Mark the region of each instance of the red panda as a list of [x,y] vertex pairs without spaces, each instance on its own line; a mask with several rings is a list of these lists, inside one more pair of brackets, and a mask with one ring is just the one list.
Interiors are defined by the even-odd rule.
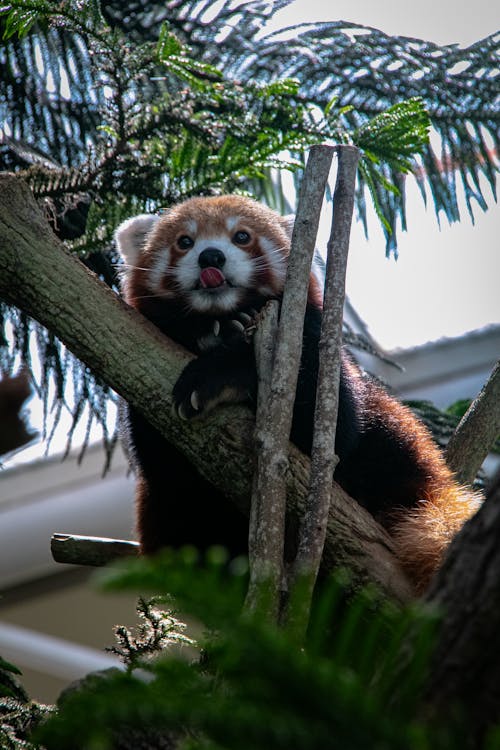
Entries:
[[[228,196],[189,199],[158,216],[142,215],[126,221],[116,232],[117,246],[125,262],[123,293],[126,301],[153,322],[164,333],[197,355],[185,368],[173,390],[174,407],[180,418],[189,419],[203,414],[222,402],[255,401],[257,384],[253,347],[245,329],[268,299],[282,295],[291,235],[291,220],[246,197]],[[340,459],[334,479],[392,533],[398,558],[418,591],[423,591],[453,535],[477,509],[479,500],[473,492],[457,485],[440,452],[424,425],[405,407],[359,369],[347,351],[342,356],[336,451]],[[165,545],[193,544],[203,547],[219,542],[238,554],[246,550],[247,524],[231,504],[214,489],[132,407],[128,415],[128,432],[138,474],[136,499],[139,538],[143,552],[150,553]],[[290,439],[305,453],[311,450],[321,316],[320,286],[312,273],[304,328],[303,349]]]

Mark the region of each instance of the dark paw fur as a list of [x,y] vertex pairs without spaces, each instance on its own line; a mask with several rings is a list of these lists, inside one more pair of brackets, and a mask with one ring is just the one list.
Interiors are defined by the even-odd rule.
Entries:
[[236,331],[238,335],[242,336],[247,342],[250,342],[256,329],[256,323],[257,313],[254,309],[250,309],[243,311],[241,311],[231,320],[228,323],[232,330]]
[[249,379],[244,367],[238,368],[228,368],[226,364],[217,358],[208,359],[200,357],[187,365],[174,387],[173,392],[173,406],[176,413],[182,419],[190,419],[204,415],[220,404],[241,402],[249,398]]
[[249,309],[235,313],[234,317],[222,320],[217,322],[217,329],[219,338],[223,343],[234,344],[238,342],[243,342],[247,344],[251,343],[252,338],[256,328],[256,322],[257,312],[253,309]]
[[242,347],[248,346],[252,344],[252,339],[256,329],[256,322],[257,312],[253,309],[238,312],[232,317],[213,320],[212,328],[197,339],[197,345],[199,352],[203,353],[221,347],[227,347],[238,350]]

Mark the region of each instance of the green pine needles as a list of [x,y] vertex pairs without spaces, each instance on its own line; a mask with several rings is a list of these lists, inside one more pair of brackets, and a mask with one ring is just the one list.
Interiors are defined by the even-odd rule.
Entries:
[[[133,43],[120,28],[108,25],[98,3],[39,1],[27,3],[22,0],[3,7],[0,12],[5,17],[4,38],[12,43],[4,49],[7,65],[25,54],[42,54],[43,64],[31,66],[31,74],[41,88],[55,78],[57,65],[66,70],[66,89],[58,69],[59,96],[77,102],[82,97],[78,82],[86,82],[89,89],[86,114],[59,112],[58,118],[72,128],[77,124],[88,145],[81,144],[79,158],[57,168],[57,153],[45,158],[35,150],[54,151],[52,140],[58,124],[52,119],[50,102],[44,115],[50,128],[41,142],[22,147],[16,131],[24,129],[13,104],[11,132],[5,141],[17,155],[38,165],[24,172],[39,198],[56,199],[90,190],[94,197],[91,212],[103,213],[99,231],[87,235],[78,248],[81,253],[109,249],[112,229],[105,205],[119,201],[124,216],[133,209],[153,210],[190,196],[220,190],[242,190],[249,181],[265,180],[270,168],[297,170],[302,164],[305,149],[323,140],[352,141],[362,149],[360,179],[369,188],[386,231],[391,234],[391,220],[373,188],[375,184],[399,192],[382,169],[410,172],[413,157],[427,145],[429,123],[423,102],[417,98],[401,103],[354,129],[344,117],[353,107],[332,106],[332,99],[320,118],[315,100],[306,96],[298,78],[234,80],[212,64],[194,56],[193,49],[172,31],[172,25],[164,21],[158,29],[158,42]],[[59,59],[50,60],[49,50],[60,50]]]
[[[383,209],[386,204],[383,197],[388,192],[400,196],[400,190],[387,176],[388,170],[395,174],[404,175],[410,173],[415,165],[414,158],[428,142],[428,135],[431,122],[422,100],[418,97],[396,104],[369,120],[354,132],[353,140],[361,152],[359,171],[370,193],[376,213],[384,228],[388,237],[392,237],[394,232],[389,220],[390,212]],[[396,253],[396,246],[392,240],[391,247]]]
[[24,0],[20,2],[15,2],[5,5],[0,9],[0,13],[7,15],[3,35],[5,40],[15,35],[21,38],[27,35],[35,24],[45,25],[48,20],[56,25],[70,26],[75,32],[99,36],[96,32],[102,20],[99,0],[67,0],[63,3],[56,3],[49,0]]
[[[406,750],[432,750],[469,747],[459,719],[444,727],[423,699],[438,617],[420,604],[402,611],[380,600],[373,591],[350,591],[348,576],[339,575],[323,583],[314,606],[307,641],[300,648],[286,631],[272,625],[259,615],[240,614],[246,588],[246,569],[237,561],[229,565],[217,550],[201,565],[195,554],[186,550],[176,553],[168,551],[155,560],[131,561],[105,576],[108,587],[159,591],[165,597],[173,597],[183,613],[204,623],[209,630],[200,643],[201,653],[195,658],[166,651],[133,660],[133,668],[93,676],[65,695],[56,714],[42,726],[35,736],[47,750],[129,747],[125,739],[131,732],[137,747],[173,747],[194,750],[273,750],[341,748],[345,750],[371,750],[376,747]],[[152,633],[159,627],[157,618],[151,626]],[[489,747],[497,747],[492,736]]]
[[52,707],[30,701],[18,678],[21,674],[19,669],[0,657],[0,747],[4,750],[35,750],[39,746],[32,743],[30,739],[33,730],[49,716],[53,711]]

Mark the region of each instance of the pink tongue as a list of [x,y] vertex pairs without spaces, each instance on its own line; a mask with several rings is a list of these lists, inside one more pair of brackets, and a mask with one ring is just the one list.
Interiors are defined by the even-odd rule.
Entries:
[[214,267],[209,267],[202,269],[200,275],[200,280],[202,287],[207,288],[214,288],[220,286],[225,283],[225,278],[222,272],[218,269]]

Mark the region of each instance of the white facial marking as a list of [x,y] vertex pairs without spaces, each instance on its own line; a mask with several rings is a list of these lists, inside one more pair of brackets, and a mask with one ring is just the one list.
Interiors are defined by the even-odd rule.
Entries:
[[169,272],[169,265],[170,255],[169,251],[166,247],[161,250],[157,251],[153,260],[152,260],[149,272],[147,276],[147,284],[149,289],[158,296],[167,297],[173,296],[171,292],[163,288],[163,281],[165,277]]
[[236,226],[240,223],[241,219],[239,216],[231,216],[226,219],[226,226],[227,228],[229,233],[232,233]]
[[185,226],[186,230],[189,235],[195,236],[197,232],[198,226],[197,221],[194,219],[190,219],[186,222]]
[[260,237],[260,246],[272,275],[273,275],[278,283],[280,289],[284,283],[286,275],[286,261],[283,255],[283,251],[288,248],[279,247],[271,240],[265,237]]
[[215,293],[211,293],[201,289],[192,291],[188,293],[188,297],[191,308],[201,313],[221,313],[230,312],[237,308],[240,303],[240,290],[226,287]]
[[[252,259],[248,253],[233,244],[229,239],[226,233],[198,237],[193,247],[184,255],[180,258],[174,272],[175,279],[178,284],[187,294],[191,308],[201,313],[218,312],[228,312],[235,308],[240,302],[240,290],[251,286],[254,273],[254,269]],[[206,248],[217,248],[225,255],[225,263],[220,269],[225,278],[226,283],[216,288],[202,289],[199,283],[200,275],[199,256]]]

